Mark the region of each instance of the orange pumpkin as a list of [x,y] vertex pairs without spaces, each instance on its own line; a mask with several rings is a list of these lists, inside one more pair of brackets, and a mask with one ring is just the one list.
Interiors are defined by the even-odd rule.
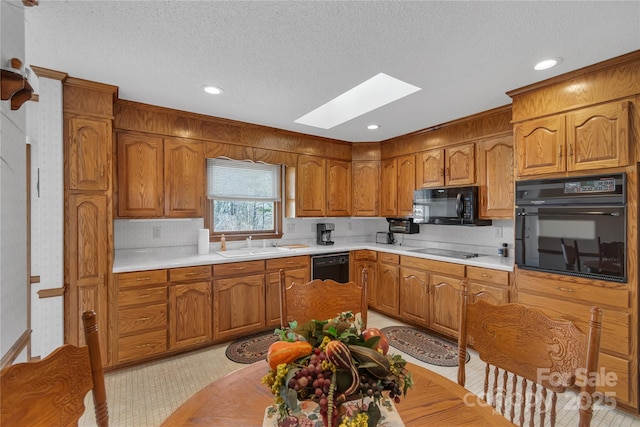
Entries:
[[308,342],[300,341],[293,342],[281,341],[273,342],[268,349],[266,359],[271,369],[276,370],[279,364],[287,364],[302,357],[309,355],[312,351],[312,346]]

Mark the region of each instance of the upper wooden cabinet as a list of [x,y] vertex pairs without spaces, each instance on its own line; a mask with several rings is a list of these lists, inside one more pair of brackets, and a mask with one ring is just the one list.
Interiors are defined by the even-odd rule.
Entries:
[[198,141],[192,141],[181,139],[165,139],[164,144],[164,215],[168,217],[200,217],[204,215],[204,198],[205,162],[202,143]]
[[349,216],[351,212],[351,162],[323,158],[315,156],[302,155],[298,157],[296,177],[296,217],[341,216]]
[[352,190],[352,216],[374,217],[379,215],[380,161],[375,161],[354,161],[352,164],[352,177],[353,181]]
[[572,171],[590,170],[611,167],[627,166],[628,162],[629,140],[629,102],[624,100],[585,108],[568,113],[519,123],[514,127],[517,162],[517,176],[525,176]]
[[205,166],[202,144],[200,142],[180,139],[168,139],[164,140],[160,137],[140,134],[119,133],[118,138],[118,216],[123,217],[198,217],[204,214],[204,188]]
[[381,163],[380,194],[380,215],[388,217],[391,216],[409,216],[413,214],[413,195],[415,188],[416,158],[414,154],[401,157],[383,160]]
[[475,144],[471,143],[444,148],[428,150],[417,154],[415,181],[416,188],[424,188],[444,186],[467,185],[475,183]]
[[68,145],[67,160],[68,160],[69,182],[68,188],[72,190],[103,191],[108,190],[110,178],[109,172],[111,163],[112,129],[111,120],[105,120],[90,118],[71,116],[66,119],[66,129]]
[[514,212],[514,190],[513,167],[513,135],[507,135],[502,137],[492,138],[478,142],[478,173],[479,195],[479,214],[480,218],[496,219],[501,218],[513,218]]

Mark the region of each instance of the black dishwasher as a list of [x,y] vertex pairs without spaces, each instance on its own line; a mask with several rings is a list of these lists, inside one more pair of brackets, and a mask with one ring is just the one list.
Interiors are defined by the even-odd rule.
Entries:
[[312,255],[312,279],[331,279],[340,283],[345,283],[349,281],[349,253],[332,253],[326,254]]

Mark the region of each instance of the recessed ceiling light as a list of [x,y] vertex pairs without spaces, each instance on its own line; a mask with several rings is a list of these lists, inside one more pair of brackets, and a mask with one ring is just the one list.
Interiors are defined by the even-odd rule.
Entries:
[[224,91],[220,88],[215,86],[210,86],[206,85],[202,87],[204,91],[210,94],[216,95],[224,93],[222,92]]
[[367,80],[296,120],[293,122],[323,129],[329,129],[409,95],[422,89],[380,72],[375,76]]
[[372,124],[367,126],[367,129],[371,130],[375,130],[379,129],[379,125],[375,124]]
[[551,58],[542,61],[536,64],[534,68],[536,70],[545,70],[551,68],[555,66],[561,62],[561,58]]

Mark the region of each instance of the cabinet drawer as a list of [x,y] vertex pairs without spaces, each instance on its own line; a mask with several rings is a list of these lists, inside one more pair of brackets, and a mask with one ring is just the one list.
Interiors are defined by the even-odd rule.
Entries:
[[377,259],[377,252],[372,250],[358,250],[353,252],[353,256],[354,260],[359,261],[376,261]]
[[134,335],[128,337],[120,338],[118,342],[118,363],[136,360],[163,353],[167,350],[167,334],[166,329]]
[[310,267],[310,261],[309,256],[297,256],[295,257],[288,257],[284,258],[270,259],[266,261],[266,266],[267,270],[274,270],[285,269]]
[[245,274],[264,271],[265,269],[265,261],[261,260],[257,261],[252,261],[213,265],[213,272],[215,277],[223,276]]
[[546,275],[542,274],[538,275],[529,273],[523,273],[519,269],[517,277],[517,287],[519,291],[548,294],[567,299],[574,300],[579,300],[591,304],[600,306],[602,305],[613,306],[623,308],[629,308],[629,292],[626,284],[620,284],[611,282],[591,281],[594,284],[589,284],[589,279],[584,279],[576,278],[572,280],[563,280],[565,276],[561,276],[550,274]]
[[119,310],[118,315],[118,328],[121,335],[153,329],[166,329],[167,323],[167,303],[159,304],[141,307]]
[[167,286],[162,286],[158,287],[145,288],[121,291],[118,292],[118,307],[123,307],[141,304],[145,304],[145,305],[157,303],[166,303],[167,299]]
[[211,265],[204,265],[202,266],[189,267],[179,268],[172,268],[169,272],[170,282],[194,280],[199,279],[208,279],[211,275],[212,269]]
[[468,266],[467,267],[466,277],[474,281],[481,281],[493,283],[508,286],[509,284],[509,272],[478,267]]
[[398,264],[400,259],[399,255],[381,252],[378,255],[378,260],[383,263],[390,264]]
[[465,273],[465,265],[439,261],[407,256],[401,256],[401,265],[416,268],[427,271],[434,272],[439,274],[451,276],[464,277]]
[[166,268],[161,270],[154,270],[124,273],[117,274],[118,288],[144,286],[154,284],[161,284],[167,282],[167,272]]

